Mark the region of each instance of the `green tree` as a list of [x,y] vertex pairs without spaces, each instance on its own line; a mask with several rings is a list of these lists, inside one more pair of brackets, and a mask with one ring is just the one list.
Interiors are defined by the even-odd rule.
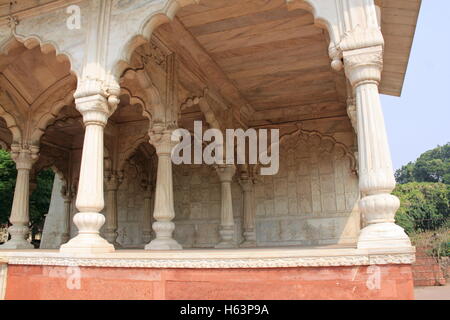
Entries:
[[14,162],[10,157],[9,153],[3,150],[0,150],[0,224],[5,225],[8,221],[13,199],[16,177],[17,173]]
[[430,230],[435,230],[441,227],[448,226],[450,208],[449,204],[450,198],[450,142],[445,145],[437,147],[422,154],[416,161],[408,163],[396,172],[396,179],[399,184],[394,192],[401,200],[401,206],[396,216],[397,223],[403,227],[409,233],[416,231],[420,232]]
[[402,184],[412,182],[439,182],[447,184],[450,184],[450,143],[447,144],[428,151],[422,154],[415,162],[411,162],[404,166],[396,172],[396,178],[398,183]]
[[393,193],[400,199],[402,204],[396,216],[396,222],[401,226],[409,233],[416,231],[436,230],[447,225],[450,212],[450,185],[446,185],[442,183],[426,183],[412,182],[398,185]]

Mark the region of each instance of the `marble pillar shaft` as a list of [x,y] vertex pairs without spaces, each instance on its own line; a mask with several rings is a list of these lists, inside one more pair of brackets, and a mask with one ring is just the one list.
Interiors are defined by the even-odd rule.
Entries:
[[216,247],[219,248],[231,248],[235,246],[234,239],[235,232],[234,229],[235,226],[233,212],[231,185],[232,179],[236,171],[235,167],[231,165],[226,165],[222,166],[217,166],[216,168],[221,184],[221,222],[219,234],[220,234],[221,240]]
[[83,148],[79,182],[76,202],[76,206],[79,211],[74,217],[74,222],[78,229],[78,235],[60,248],[62,252],[74,252],[78,253],[83,252],[89,253],[114,252],[114,246],[100,236],[100,228],[105,224],[105,216],[100,213],[104,207],[104,128],[111,113],[109,102],[106,98],[101,95],[84,96],[76,98],[77,109],[82,113],[84,122],[86,127]]
[[0,247],[3,249],[30,249],[34,248],[32,244],[27,241],[29,234],[29,207],[30,185],[30,171],[38,156],[38,147],[26,148],[12,145],[11,148],[12,150],[11,155],[16,164],[17,171],[17,175],[13,201],[10,219],[12,226],[8,228],[8,231],[12,238]]
[[144,248],[148,250],[178,250],[182,249],[181,245],[172,237],[175,225],[172,221],[175,216],[173,190],[172,163],[171,156],[172,148],[177,144],[172,139],[172,130],[165,130],[151,133],[150,140],[156,150],[158,158],[157,178],[156,185],[154,209],[154,219],[156,220],[153,224],[153,228],[156,238]]
[[359,204],[360,210],[366,221],[367,226],[361,231],[358,242],[358,248],[401,247],[408,247],[412,245],[403,229],[395,224],[395,215],[400,205],[399,199],[390,193],[395,189],[395,179],[381,105],[378,86],[381,78],[383,48],[379,46],[349,51],[344,53],[344,59],[347,76],[354,89],[356,100],[358,135],[359,169],[360,190],[363,196]]

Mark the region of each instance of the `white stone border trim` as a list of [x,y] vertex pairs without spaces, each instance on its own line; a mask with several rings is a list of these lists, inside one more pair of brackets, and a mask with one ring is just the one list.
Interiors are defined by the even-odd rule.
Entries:
[[402,250],[382,250],[385,252],[370,252],[366,250],[352,249],[328,249],[300,250],[284,249],[267,251],[250,250],[242,251],[196,250],[180,252],[162,253],[137,252],[127,251],[110,254],[75,255],[62,254],[55,252],[26,251],[22,252],[0,252],[0,256],[5,257],[10,265],[74,266],[85,267],[147,268],[174,268],[207,269],[258,268],[321,267],[353,266],[370,265],[405,264],[412,264],[415,260],[415,249],[406,248]]

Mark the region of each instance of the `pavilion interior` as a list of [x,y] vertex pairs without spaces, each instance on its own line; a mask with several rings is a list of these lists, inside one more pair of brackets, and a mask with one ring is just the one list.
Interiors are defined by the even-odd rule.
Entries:
[[[162,95],[176,89],[176,99],[180,107],[178,126],[192,131],[194,120],[202,121],[207,129],[210,125],[195,98],[207,95],[215,116],[225,128],[278,128],[283,139],[280,154],[280,172],[274,176],[261,176],[250,166],[240,166],[232,185],[236,246],[242,242],[243,222],[243,199],[238,176],[243,172],[249,172],[255,182],[255,202],[257,245],[263,247],[280,246],[355,245],[362,222],[357,206],[359,194],[356,166],[356,136],[347,112],[347,99],[352,97],[344,73],[332,70],[328,53],[329,41],[327,31],[315,25],[312,14],[303,9],[288,10],[285,0],[273,0],[260,7],[238,0],[208,1],[181,9],[171,23],[163,24],[154,32],[151,41],[137,48],[132,57],[129,70],[144,70]],[[42,47],[38,44],[12,41],[7,53],[0,58],[0,139],[8,150],[15,139],[14,133],[18,127],[24,136],[36,137],[40,147],[40,156],[32,171],[36,173],[46,168],[53,168],[73,194],[71,216],[76,213],[75,201],[84,133],[82,117],[75,107],[73,96],[77,81],[65,56],[57,56],[51,47]],[[151,122],[142,105],[148,103],[144,88],[137,77],[124,75],[120,81],[123,91],[118,108],[110,118],[105,131],[105,169],[121,172],[123,179],[118,192],[118,242],[124,248],[143,248],[147,240],[143,234],[144,215],[150,215],[144,209],[145,193],[155,189],[157,160],[154,149],[148,142],[148,130]],[[174,237],[186,248],[211,248],[219,241],[221,195],[219,179],[213,167],[204,165],[182,165],[173,167],[174,197],[176,216]],[[167,82],[170,66],[168,57],[175,57],[176,88],[167,88]],[[59,248],[58,235],[50,230],[43,230],[48,233],[44,248]],[[47,218],[57,219],[58,212],[50,212]],[[76,235],[76,227],[72,224],[70,230],[72,236]]]

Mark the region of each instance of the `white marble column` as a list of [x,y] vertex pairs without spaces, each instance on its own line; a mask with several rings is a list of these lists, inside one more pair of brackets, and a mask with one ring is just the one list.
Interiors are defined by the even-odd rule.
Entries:
[[355,91],[357,114],[359,161],[359,171],[360,189],[362,196],[359,206],[367,225],[361,232],[358,242],[358,248],[411,247],[410,240],[401,227],[395,224],[395,215],[400,205],[399,199],[391,194],[396,185],[380,99],[378,88],[381,77],[383,50],[381,46],[377,46],[344,52],[345,71]]
[[256,240],[255,217],[254,192],[254,183],[252,179],[246,174],[242,174],[239,182],[243,191],[244,222],[244,230],[243,234],[244,238],[244,242],[239,247],[256,247]]
[[143,185],[144,193],[144,212],[143,223],[142,234],[143,242],[147,244],[148,243],[152,240],[152,227],[153,205],[152,196],[153,190],[152,186],[147,183],[147,184]]
[[76,96],[76,105],[77,109],[83,116],[83,120],[86,128],[85,133],[81,165],[76,206],[79,211],[74,217],[74,222],[78,229],[78,235],[67,243],[61,247],[61,252],[80,253],[91,253],[114,252],[114,246],[100,236],[99,232],[105,221],[105,217],[101,212],[104,206],[104,129],[108,118],[119,102],[114,96],[110,96],[109,99],[100,94],[85,96]]
[[30,171],[33,165],[38,158],[38,147],[23,148],[17,145],[11,145],[11,158],[15,161],[17,170],[17,176],[14,195],[10,220],[12,226],[7,229],[12,238],[1,246],[0,249],[34,249],[34,246],[27,240],[29,236],[29,206],[30,184]]
[[173,148],[177,143],[171,140],[173,130],[167,130],[159,129],[150,132],[150,142],[155,147],[158,158],[157,178],[156,185],[154,211],[154,219],[156,220],[153,224],[153,228],[156,238],[145,247],[146,250],[181,250],[182,246],[174,239],[172,235],[176,225],[171,221],[175,218],[173,191],[172,168],[171,152]]
[[122,177],[117,173],[107,172],[105,179],[106,191],[107,195],[106,210],[106,219],[105,228],[103,234],[107,241],[112,244],[117,248],[121,247],[117,241],[118,233],[118,216],[117,199],[117,195],[118,189],[122,181]]
[[216,248],[232,248],[236,246],[234,239],[235,230],[234,227],[235,226],[234,221],[232,200],[231,183],[236,170],[235,165],[220,165],[216,167],[216,168],[221,184],[221,224],[219,234],[220,232],[221,241],[216,246]]

